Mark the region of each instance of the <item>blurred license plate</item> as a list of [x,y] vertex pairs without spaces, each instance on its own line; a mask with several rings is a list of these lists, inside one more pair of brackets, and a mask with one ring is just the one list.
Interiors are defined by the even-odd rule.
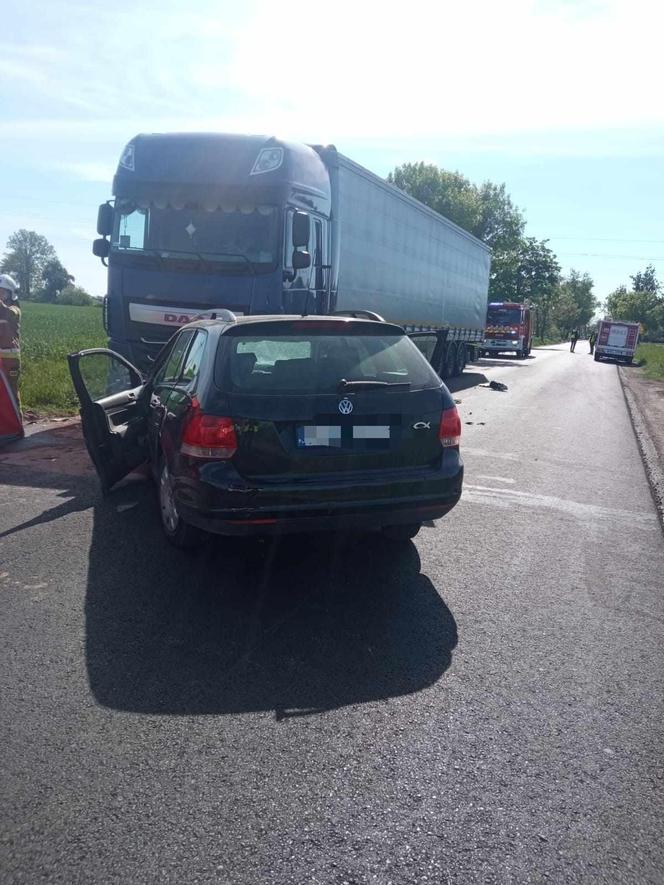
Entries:
[[353,428],[353,439],[389,440],[390,436],[390,425],[355,425]]
[[303,426],[297,427],[297,446],[300,447],[341,447],[341,426],[315,425],[317,426]]

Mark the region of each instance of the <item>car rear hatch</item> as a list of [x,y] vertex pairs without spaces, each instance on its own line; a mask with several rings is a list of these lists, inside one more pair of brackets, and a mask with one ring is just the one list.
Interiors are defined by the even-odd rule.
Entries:
[[317,317],[297,320],[238,325],[222,336],[215,377],[220,394],[214,411],[234,417],[238,447],[232,463],[239,474],[251,482],[350,482],[361,473],[364,481],[371,481],[370,474],[416,472],[439,465],[443,452],[438,435],[442,410],[452,404],[449,395],[428,363],[399,327],[357,320],[323,320]]

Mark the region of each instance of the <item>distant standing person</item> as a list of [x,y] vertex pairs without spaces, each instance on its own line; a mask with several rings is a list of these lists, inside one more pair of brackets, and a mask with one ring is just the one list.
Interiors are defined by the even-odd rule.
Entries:
[[592,331],[589,337],[589,345],[590,349],[589,352],[591,355],[594,353],[594,349],[597,337],[596,331]]
[[579,337],[577,329],[573,329],[571,335],[570,352],[575,352],[575,349],[578,338]]
[[0,274],[0,369],[7,379],[12,390],[17,403],[19,403],[20,346],[20,325],[21,313],[18,303],[18,286],[12,277],[6,274]]

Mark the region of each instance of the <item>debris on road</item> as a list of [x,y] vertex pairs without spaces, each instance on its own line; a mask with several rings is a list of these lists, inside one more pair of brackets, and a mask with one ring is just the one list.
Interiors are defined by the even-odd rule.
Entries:
[[508,386],[504,383],[493,380],[485,385],[478,385],[481,387],[488,388],[499,391],[508,391]]

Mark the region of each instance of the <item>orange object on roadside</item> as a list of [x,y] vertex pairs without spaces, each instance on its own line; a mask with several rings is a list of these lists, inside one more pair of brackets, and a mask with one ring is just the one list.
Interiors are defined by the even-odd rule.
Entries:
[[0,445],[6,444],[20,438],[24,435],[20,408],[14,392],[0,361]]

